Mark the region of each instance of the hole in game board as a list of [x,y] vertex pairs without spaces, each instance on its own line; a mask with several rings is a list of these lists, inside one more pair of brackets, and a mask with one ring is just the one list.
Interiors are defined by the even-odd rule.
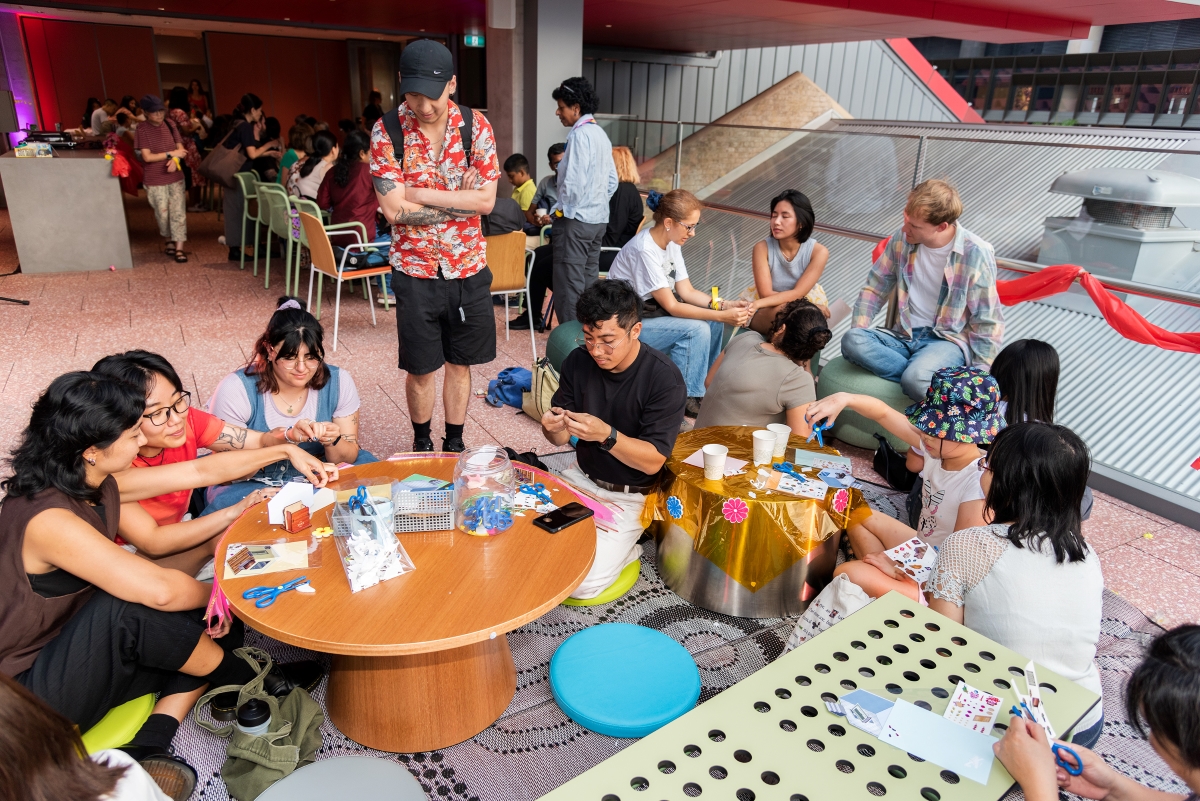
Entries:
[[801,712],[804,716],[809,717],[816,717],[818,713],[817,709],[811,706],[805,706],[801,707]]
[[772,771],[764,771],[760,776],[763,782],[771,786],[777,785],[780,781],[780,777]]
[[921,666],[927,669],[936,669],[936,663],[931,660],[927,659],[922,659],[918,662]]
[[908,647],[902,644],[893,644],[893,650],[901,654],[905,654],[909,653]]
[[853,681],[848,679],[844,679],[840,681],[840,686],[844,689],[850,691],[857,689],[857,684]]
[[806,745],[811,750],[815,752],[821,752],[826,748],[823,742],[814,738],[807,741]]
[[904,768],[898,765],[890,765],[888,768],[888,773],[895,778],[901,779],[906,778],[907,772]]
[[941,627],[934,623],[926,623],[925,626],[926,629],[933,632],[939,632]]
[[869,782],[866,787],[869,793],[874,796],[882,796],[886,794],[886,788],[881,784],[877,782]]
[[866,645],[860,641],[851,641],[851,647],[857,650],[864,650],[866,647]]
[[882,639],[883,636],[882,633],[876,630],[868,630],[868,636],[874,639]]
[[834,652],[833,657],[836,661],[843,662],[848,661],[849,657],[845,653],[841,652]]
[[676,771],[676,764],[668,760],[664,760],[659,762],[657,767],[660,772],[668,775]]
[[770,711],[772,709],[768,703],[761,701],[759,701],[754,703],[754,709],[759,712],[764,714]]
[[832,724],[827,727],[830,734],[834,736],[839,737],[846,735],[846,729],[838,724]]
[[874,677],[875,673],[872,669],[864,667],[863,668],[859,668],[858,673],[862,676],[868,678]]
[[956,636],[951,638],[951,642],[956,645],[960,646],[964,646],[968,643],[964,638]]
[[953,654],[949,649],[938,647],[940,648],[935,649],[936,654],[942,657],[949,657]]
[[928,711],[932,711],[931,705],[927,702],[923,700],[917,700],[914,705]]
[[914,682],[919,681],[920,677],[916,672],[912,671],[904,671],[902,675],[906,680]]
[[889,619],[884,621],[884,626],[891,628],[899,628],[899,622]]
[[919,643],[924,642],[925,640],[924,636],[918,633],[911,633],[909,636],[910,640]]
[[927,801],[940,801],[941,796],[936,790],[927,787],[921,789],[920,794]]
[[752,759],[752,755],[746,750],[739,749],[734,752],[734,758],[739,762],[744,764],[749,763]]
[[958,784],[960,780],[960,776],[952,771],[948,770],[944,770],[940,772],[940,777],[949,784]]
[[785,719],[780,721],[780,728],[787,732],[792,732],[796,731],[797,727],[796,723],[790,720]]
[[876,657],[877,662],[882,665],[887,666],[892,664],[892,658],[882,655]]
[[[683,787],[683,791],[686,796],[691,797],[699,797],[702,793],[702,788],[697,784],[693,782],[688,782]],[[937,801],[937,799],[928,799],[928,801]]]
[[778,688],[774,691],[776,696],[781,699],[790,699],[792,693],[788,690],[783,688]]
[[814,668],[817,672],[821,674],[828,674],[830,671],[830,667],[822,663],[819,663],[814,666]]
[[823,702],[829,702],[836,703],[838,700],[838,696],[832,693],[826,692],[821,694],[821,698]]
[[839,760],[835,762],[835,767],[841,772],[849,774],[854,772],[855,766],[847,760]]
[[631,788],[637,791],[643,791],[649,788],[649,781],[643,777],[635,777],[630,781]]
[[931,689],[931,693],[938,698],[945,698],[949,697],[949,693],[946,689],[939,687],[935,687]]
[[755,793],[747,788],[741,788],[736,792],[735,797],[738,801],[755,801],[756,796]]
[[865,743],[863,744],[859,744],[856,749],[859,754],[865,757],[873,757],[876,753],[873,747]]
[[979,651],[979,657],[985,661],[995,661],[995,655],[987,651]]
[[967,663],[964,663],[964,668],[968,671],[972,673],[979,673],[982,669],[977,665],[968,661]]
[[699,746],[693,744],[689,744],[684,747],[683,751],[688,757],[693,758],[699,757],[702,752]]
[[715,779],[722,780],[728,776],[728,772],[723,766],[711,766],[708,772],[711,777]]
[[725,733],[721,730],[713,729],[708,732],[708,738],[714,742],[722,742],[726,737]]
[[993,682],[994,686],[1002,690],[1007,690],[1011,688],[1011,684],[1009,682],[1002,679],[994,679]]
[[801,675],[795,677],[795,683],[800,686],[811,686],[811,680],[809,677]]

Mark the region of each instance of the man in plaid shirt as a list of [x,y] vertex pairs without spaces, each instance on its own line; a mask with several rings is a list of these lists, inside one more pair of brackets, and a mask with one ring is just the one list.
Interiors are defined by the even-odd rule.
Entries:
[[[957,190],[947,182],[935,179],[924,182],[911,191],[904,212],[904,225],[890,239],[871,271],[854,308],[852,327],[842,338],[841,350],[847,360],[883,378],[900,383],[906,395],[918,401],[924,399],[931,377],[938,369],[966,364],[988,369],[999,349],[1004,327],[996,285],[996,265],[992,246],[956,223],[963,209]],[[887,302],[892,289],[896,290],[898,316],[892,328],[869,328],[874,316]]]

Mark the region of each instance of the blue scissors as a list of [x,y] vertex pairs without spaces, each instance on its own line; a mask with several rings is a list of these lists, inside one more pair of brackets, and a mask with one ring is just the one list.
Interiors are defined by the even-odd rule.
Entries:
[[280,594],[294,589],[308,582],[307,576],[302,576],[284,584],[272,587],[260,586],[243,592],[243,599],[256,599],[255,606],[259,608],[264,608],[272,605]]
[[544,484],[540,482],[532,485],[526,484],[519,485],[519,493],[529,494],[534,496],[544,503],[551,503],[552,497],[550,493],[546,488]]
[[370,500],[365,486],[359,486],[354,494],[348,500],[348,508],[352,511],[357,511],[363,514],[375,514],[375,509]]
[[820,447],[824,447],[823,433],[832,427],[832,423],[828,421],[814,423],[812,427],[812,432],[806,441],[811,442],[815,436]]
[[[1065,744],[1051,743],[1051,748],[1057,766],[1063,768],[1070,776],[1080,776],[1083,772],[1083,763],[1078,753]],[[1027,717],[1036,723],[1036,718],[1023,702],[1020,707],[1024,709],[1024,713],[1015,705],[1011,706],[1010,713],[1017,717]],[[1068,755],[1072,761],[1068,761],[1063,754]]]

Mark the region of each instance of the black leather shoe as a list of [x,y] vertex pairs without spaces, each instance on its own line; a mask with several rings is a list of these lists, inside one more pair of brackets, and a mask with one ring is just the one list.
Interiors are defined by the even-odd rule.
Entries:
[[529,330],[530,324],[528,315],[520,315],[509,322],[509,326],[510,330]]
[[162,792],[174,801],[185,801],[193,794],[197,781],[197,773],[186,761],[175,755],[172,749],[158,746],[130,746],[119,748],[134,759],[151,777]]
[[[323,672],[319,664],[311,659],[285,664],[275,664],[263,680],[263,688],[268,694],[281,699],[298,686],[311,693],[322,678]],[[216,695],[210,702],[210,711],[214,720],[229,721],[235,720],[239,693],[234,690]]]
[[703,398],[693,397],[688,397],[686,401],[685,410],[685,417],[694,418],[698,416]]
[[230,261],[237,262],[241,261],[241,249],[234,247],[229,248],[228,260]]
[[415,438],[412,449],[413,452],[434,452],[434,447],[432,439],[427,437]]
[[464,451],[466,447],[462,437],[452,437],[443,439],[442,450],[443,452],[454,453],[460,453]]

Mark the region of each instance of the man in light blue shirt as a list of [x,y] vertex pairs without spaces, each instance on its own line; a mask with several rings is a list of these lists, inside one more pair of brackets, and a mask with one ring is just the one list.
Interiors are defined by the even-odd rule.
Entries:
[[617,189],[618,181],[610,140],[592,116],[598,108],[598,97],[589,82],[583,77],[573,77],[564,81],[552,94],[557,103],[556,114],[564,126],[571,129],[567,137],[565,153],[557,172],[558,199],[553,209],[556,213],[553,231],[553,274],[554,308],[560,324],[575,319],[576,301],[585,288],[598,279],[600,249],[609,218],[609,200]]

